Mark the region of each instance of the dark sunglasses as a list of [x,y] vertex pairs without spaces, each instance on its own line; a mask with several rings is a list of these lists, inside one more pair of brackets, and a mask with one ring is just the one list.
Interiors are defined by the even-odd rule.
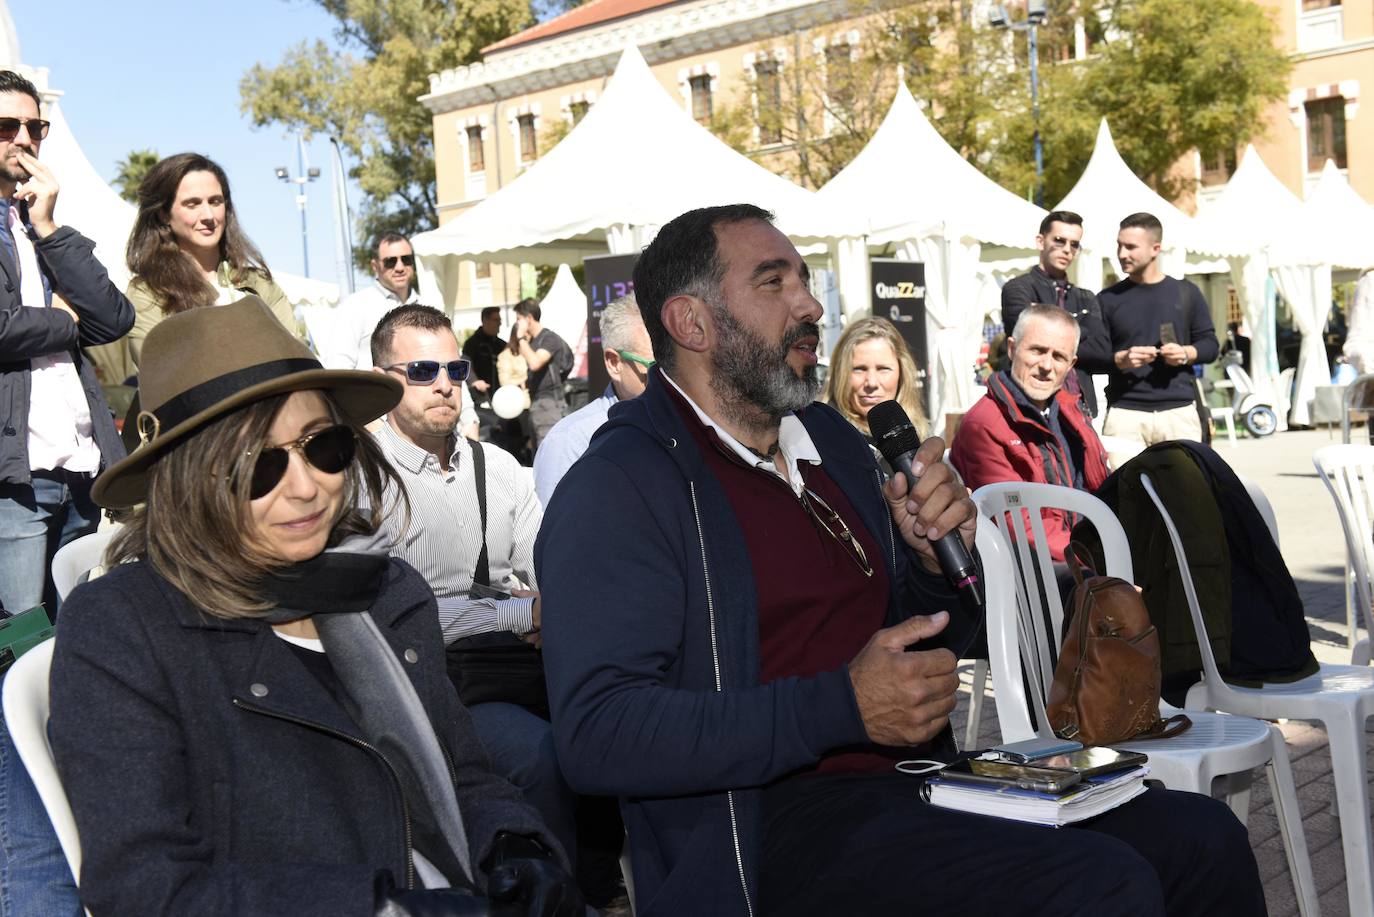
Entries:
[[466,358],[442,363],[431,360],[419,360],[395,364],[384,367],[387,371],[403,372],[409,383],[417,384],[429,384],[437,378],[441,368],[445,369],[451,383],[456,384],[463,382],[468,378],[471,364]]
[[398,260],[407,267],[414,267],[414,255],[402,255],[400,256],[391,256],[380,259],[384,269],[389,270],[394,269]]
[[[349,426],[336,425],[306,435],[286,445],[265,447],[256,453],[250,483],[250,498],[256,500],[269,494],[279,485],[288,468],[290,451],[299,451],[309,465],[319,471],[329,474],[340,474],[350,465],[356,454],[356,435]],[[250,459],[255,455],[251,450],[246,454]]]
[[832,538],[842,546],[864,575],[870,578],[873,574],[873,569],[862,546],[856,539],[842,517],[817,494],[809,488],[804,488],[800,496],[800,501],[813,521]]
[[31,140],[41,141],[46,138],[50,127],[50,121],[39,119],[0,118],[0,140],[11,141],[17,136],[21,125],[25,127]]
[[1058,249],[1066,247],[1075,252],[1081,250],[1081,242],[1076,240],[1069,240],[1061,236],[1053,236],[1050,240],[1051,248]]

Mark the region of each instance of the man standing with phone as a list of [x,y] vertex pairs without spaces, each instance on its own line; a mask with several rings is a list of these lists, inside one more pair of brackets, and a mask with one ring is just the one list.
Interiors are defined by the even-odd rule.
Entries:
[[1159,219],[1148,213],[1135,213],[1122,220],[1118,237],[1118,260],[1129,277],[1098,294],[1103,316],[1111,338],[1114,364],[1106,391],[1108,411],[1103,428],[1104,435],[1136,440],[1147,445],[1170,440],[1204,440],[1193,365],[1211,363],[1218,355],[1219,347],[1207,302],[1198,288],[1190,282],[1165,276],[1159,262],[1163,229]]

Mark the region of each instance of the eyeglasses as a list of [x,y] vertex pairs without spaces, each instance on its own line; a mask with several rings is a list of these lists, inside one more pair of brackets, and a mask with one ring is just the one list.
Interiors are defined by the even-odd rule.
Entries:
[[656,364],[656,360],[643,357],[626,350],[617,350],[616,352],[622,359],[639,365],[651,370]]
[[[385,270],[391,270],[395,268],[398,260],[407,267],[414,267],[414,255],[402,255],[400,256],[391,256],[380,259],[382,265]],[[4,123],[0,121],[0,126]]]
[[1054,249],[1060,249],[1066,247],[1075,252],[1081,250],[1081,242],[1077,240],[1070,240],[1060,236],[1055,236],[1050,238],[1050,246]]
[[[303,436],[291,443],[263,448],[257,452],[250,480],[250,498],[256,500],[269,494],[279,485],[288,469],[290,451],[299,451],[310,466],[327,474],[342,473],[353,461],[356,451],[356,435],[349,426],[335,425]],[[255,454],[252,449],[244,454],[251,459]]]
[[442,363],[431,360],[419,360],[394,364],[384,367],[387,371],[402,372],[410,384],[431,384],[437,378],[441,368],[445,370],[451,383],[457,384],[466,380],[469,376],[471,364],[466,358]]
[[12,141],[17,135],[21,126],[25,127],[31,140],[41,141],[47,136],[50,126],[50,121],[39,119],[0,118],[0,141]]
[[873,568],[869,563],[863,548],[854,537],[851,530],[841,517],[822,498],[809,488],[804,488],[801,493],[800,500],[803,506],[814,521],[843,547],[866,577],[873,576]]

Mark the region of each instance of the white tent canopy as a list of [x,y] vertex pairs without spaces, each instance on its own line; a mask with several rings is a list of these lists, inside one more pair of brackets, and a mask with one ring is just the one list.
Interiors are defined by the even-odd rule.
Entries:
[[1081,178],[1055,209],[1072,211],[1082,215],[1084,222],[1083,254],[1076,260],[1077,285],[1090,289],[1100,289],[1103,284],[1102,259],[1114,255],[1120,222],[1125,216],[1138,212],[1149,212],[1160,220],[1164,228],[1162,256],[1166,273],[1182,277],[1185,251],[1192,248],[1192,219],[1152,189],[1133,173],[1116,149],[1105,117],[1100,124],[1094,150]]
[[568,265],[559,266],[554,280],[548,292],[540,302],[541,324],[555,332],[571,347],[576,347],[587,321],[587,296],[576,282]]
[[1247,147],[1235,172],[1221,192],[1193,221],[1195,252],[1225,257],[1251,336],[1251,375],[1257,388],[1277,407],[1278,368],[1274,330],[1275,319],[1267,290],[1273,254],[1296,229],[1304,203],[1270,171],[1252,144]]
[[648,241],[661,225],[691,208],[748,201],[775,212],[778,227],[801,245],[859,233],[823,210],[816,196],[731,149],[694,120],[661,86],[636,47],[627,47],[600,98],[568,136],[506,186],[438,229],[417,235],[412,241],[420,262],[421,290],[450,304],[457,293],[459,260],[545,264],[576,263],[589,254],[632,252]]
[[[979,267],[983,243],[1026,248],[1046,212],[996,184],[954,150],[932,125],[905,84],[901,83],[887,115],[865,148],[817,194],[830,210],[851,214],[866,228],[869,244],[898,243],[898,256],[925,263],[927,326],[931,365],[927,380],[937,428],[946,412],[966,409],[975,396],[973,368],[982,339],[984,313],[988,303],[998,304],[997,281]],[[841,248],[841,281],[848,291],[847,303],[868,303],[867,246],[851,245]]]
[[1313,186],[1285,240],[1271,254],[1277,286],[1287,303],[1302,337],[1290,421],[1300,424],[1311,423],[1310,407],[1318,386],[1328,384],[1330,375],[1323,338],[1327,317],[1332,305],[1332,267],[1363,268],[1374,264],[1374,210],[1354,191],[1334,163],[1328,159],[1317,183]]

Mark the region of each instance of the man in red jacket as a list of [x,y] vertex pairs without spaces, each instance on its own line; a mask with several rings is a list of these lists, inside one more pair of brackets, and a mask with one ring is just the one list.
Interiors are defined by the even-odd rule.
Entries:
[[[989,378],[987,395],[972,408],[960,424],[952,446],[950,459],[970,489],[997,482],[1020,481],[1048,483],[1091,491],[1100,486],[1108,475],[1106,452],[1078,399],[1062,390],[1064,382],[1075,363],[1080,330],[1075,316],[1053,305],[1034,304],[1022,311],[1007,342],[1009,367]],[[1053,560],[1062,562],[1069,539],[1070,520],[1065,512],[1046,511],[1044,523]]]

